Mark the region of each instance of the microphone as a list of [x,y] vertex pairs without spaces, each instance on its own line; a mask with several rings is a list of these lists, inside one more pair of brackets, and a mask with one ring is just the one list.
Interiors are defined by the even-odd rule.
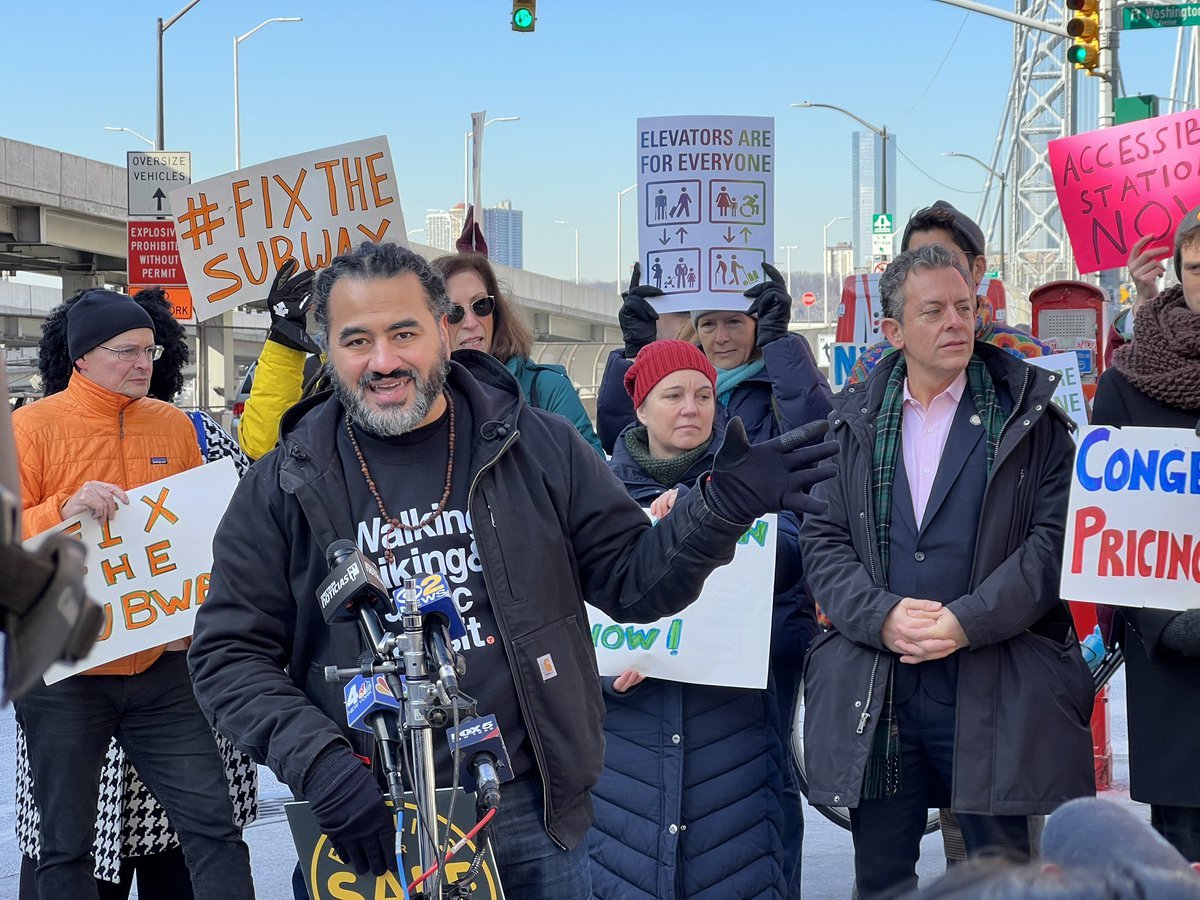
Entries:
[[403,814],[403,788],[401,768],[401,755],[397,752],[400,739],[400,704],[383,675],[377,675],[365,678],[359,673],[344,687],[344,700],[348,725],[352,728],[374,734],[388,782],[389,792],[399,816]]
[[372,650],[378,654],[383,643],[384,634],[378,613],[389,609],[390,601],[388,591],[376,567],[357,547],[353,541],[342,539],[332,543],[327,550],[327,561],[331,570],[329,576],[318,586],[317,595],[326,624],[358,619]]
[[806,444],[824,434],[829,430],[829,423],[827,419],[816,419],[783,434],[779,438],[782,448],[786,452],[793,450]]
[[461,724],[456,732],[446,732],[452,754],[458,752],[460,782],[465,792],[477,794],[477,805],[485,809],[497,808],[500,798],[499,784],[513,779],[510,759],[495,715],[488,715]]
[[443,703],[449,703],[451,695],[459,693],[458,678],[460,673],[456,664],[456,656],[449,645],[451,640],[465,637],[466,631],[461,615],[446,582],[444,575],[437,573],[422,577],[418,584],[416,608],[422,616],[424,639],[427,656],[432,660],[441,687],[440,698]]

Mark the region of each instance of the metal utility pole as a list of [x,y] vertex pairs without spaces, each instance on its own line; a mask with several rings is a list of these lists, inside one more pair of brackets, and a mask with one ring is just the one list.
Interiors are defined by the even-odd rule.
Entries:
[[192,0],[185,7],[164,23],[162,18],[156,19],[157,47],[157,101],[156,120],[157,124],[155,150],[165,150],[164,98],[163,81],[163,38],[165,31],[196,5],[201,0]]

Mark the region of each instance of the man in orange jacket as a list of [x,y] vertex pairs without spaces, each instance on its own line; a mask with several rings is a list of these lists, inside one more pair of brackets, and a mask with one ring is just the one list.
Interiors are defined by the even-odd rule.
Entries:
[[[235,826],[223,764],[208,725],[196,703],[186,665],[184,640],[132,654],[50,685],[38,685],[16,704],[17,718],[25,731],[41,823],[37,884],[41,898],[97,898],[92,852],[101,766],[110,741],[115,735],[179,833],[196,898],[253,897],[248,850]],[[130,500],[125,492],[202,464],[194,427],[183,411],[147,396],[154,360],[161,355],[149,315],[131,298],[109,290],[88,290],[67,312],[67,345],[75,369],[67,388],[13,413],[24,510],[23,529],[26,538],[82,513],[105,521]]]

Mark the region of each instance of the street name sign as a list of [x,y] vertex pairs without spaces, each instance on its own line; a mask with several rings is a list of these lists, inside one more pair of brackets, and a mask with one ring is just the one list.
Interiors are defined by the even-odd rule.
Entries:
[[1175,5],[1137,5],[1124,7],[1122,28],[1125,30],[1164,27],[1175,27],[1200,25],[1200,4],[1177,4]]

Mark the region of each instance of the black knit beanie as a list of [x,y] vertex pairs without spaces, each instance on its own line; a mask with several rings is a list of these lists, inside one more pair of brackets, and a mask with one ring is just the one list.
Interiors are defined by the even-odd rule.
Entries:
[[95,289],[85,293],[67,311],[67,337],[68,351],[72,360],[77,359],[111,338],[130,330],[142,328],[154,329],[153,322],[148,313],[129,296],[109,290]]

